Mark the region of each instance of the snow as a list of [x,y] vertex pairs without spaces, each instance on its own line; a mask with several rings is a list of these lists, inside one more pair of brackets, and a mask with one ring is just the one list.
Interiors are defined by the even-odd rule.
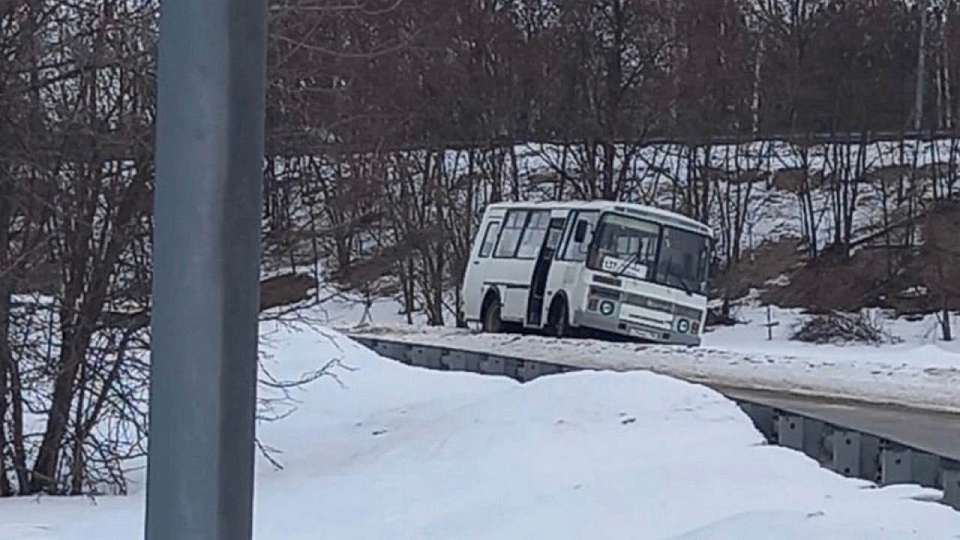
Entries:
[[[337,333],[264,325],[271,353],[265,360],[272,374],[288,380],[315,370],[334,357],[343,362],[336,378],[325,377],[292,393],[298,404],[292,416],[259,426],[261,440],[278,450],[282,471],[258,459],[254,533],[259,540],[330,538],[503,539],[552,538],[737,539],[802,538],[938,539],[955,537],[960,528],[960,514],[933,502],[939,493],[914,486],[880,487],[835,475],[799,453],[767,445],[738,407],[711,389],[649,372],[577,372],[541,378],[524,385],[505,378],[422,370],[382,359]],[[130,497],[0,500],[0,538],[14,540],[142,538],[143,486],[137,482]]]
[[955,391],[960,381],[960,344],[937,342],[935,316],[913,323],[902,320],[890,320],[887,331],[903,341],[897,345],[815,345],[789,341],[788,337],[796,324],[805,316],[796,310],[773,309],[773,319],[779,323],[772,341],[767,341],[765,308],[753,307],[738,313],[748,324],[719,329],[705,335],[703,346],[696,348],[661,346],[580,339],[557,340],[540,336],[484,335],[461,329],[386,324],[344,330],[364,334],[376,334],[384,338],[485,352],[587,368],[622,371],[648,370],[688,380],[716,385],[873,402],[947,411],[960,411],[960,396]]
[[881,312],[875,316],[899,343],[880,345],[820,345],[796,342],[789,339],[796,326],[809,316],[796,309],[771,308],[772,320],[778,323],[773,332],[773,340],[767,340],[766,307],[748,301],[733,314],[745,324],[716,328],[704,335],[703,345],[697,349],[617,343],[579,339],[559,341],[535,336],[499,335],[479,335],[462,329],[426,327],[419,316],[414,325],[403,324],[398,304],[385,298],[372,306],[370,324],[357,326],[362,317],[363,308],[348,302],[330,303],[324,322],[346,333],[375,334],[385,338],[495,353],[582,367],[618,370],[645,369],[692,381],[752,389],[768,390],[949,411],[960,411],[960,395],[955,390],[960,384],[960,341],[948,343],[939,340],[939,324],[934,314],[913,322],[904,319],[886,318]]
[[[951,353],[960,353],[960,342],[943,342],[940,338],[940,328],[936,315],[930,315],[916,321],[892,317],[880,310],[870,310],[865,313],[880,324],[883,331],[897,342],[880,345],[821,345],[791,341],[790,337],[799,324],[811,316],[798,309],[787,309],[771,306],[771,319],[778,324],[773,333],[773,340],[767,340],[767,329],[763,326],[767,321],[767,307],[748,302],[742,306],[733,310],[732,314],[743,323],[732,327],[718,327],[704,336],[704,344],[709,347],[748,352],[773,352],[819,356],[871,356],[875,358],[907,358],[913,363],[931,362],[935,365],[953,364],[960,359],[951,357]],[[931,351],[939,351],[931,357]]]

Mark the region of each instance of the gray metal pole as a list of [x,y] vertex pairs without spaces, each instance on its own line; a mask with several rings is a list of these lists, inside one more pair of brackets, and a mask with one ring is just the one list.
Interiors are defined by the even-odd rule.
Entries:
[[257,331],[265,76],[266,0],[164,0],[161,4],[155,217],[150,418],[146,526],[147,540],[241,540],[252,536],[252,517]]

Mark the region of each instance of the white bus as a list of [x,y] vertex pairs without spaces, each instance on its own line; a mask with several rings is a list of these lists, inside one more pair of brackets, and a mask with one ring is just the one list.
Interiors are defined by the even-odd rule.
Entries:
[[497,203],[487,207],[472,248],[463,281],[461,319],[481,326],[484,332],[500,332],[507,328],[541,330],[560,338],[584,329],[661,343],[699,345],[705,322],[707,298],[707,276],[712,244],[712,231],[707,226],[679,214],[641,205],[606,201],[583,202]]

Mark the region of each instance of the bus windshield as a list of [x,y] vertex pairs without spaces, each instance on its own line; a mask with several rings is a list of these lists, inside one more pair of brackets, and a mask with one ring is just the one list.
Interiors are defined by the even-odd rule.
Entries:
[[660,231],[660,226],[654,223],[616,214],[603,214],[598,226],[591,249],[591,255],[588,259],[588,266],[595,270],[602,270],[639,279],[649,280],[653,278]]
[[588,260],[589,268],[649,281],[685,291],[692,294],[706,294],[707,266],[709,260],[709,240],[705,236],[684,230],[618,214],[607,213],[602,216],[592,243]]
[[680,288],[690,293],[705,295],[707,286],[707,269],[709,262],[709,241],[707,237],[691,232],[671,227],[664,227],[657,266],[657,271],[654,281],[672,287]]

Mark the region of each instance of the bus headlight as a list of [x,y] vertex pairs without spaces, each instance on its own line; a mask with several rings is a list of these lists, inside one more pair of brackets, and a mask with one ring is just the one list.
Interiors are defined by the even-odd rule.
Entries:
[[602,315],[606,316],[610,316],[614,313],[615,309],[615,304],[611,301],[605,300],[599,303],[599,310]]
[[677,322],[677,331],[684,334],[689,333],[691,328],[691,324],[689,320],[685,319],[679,319]]

